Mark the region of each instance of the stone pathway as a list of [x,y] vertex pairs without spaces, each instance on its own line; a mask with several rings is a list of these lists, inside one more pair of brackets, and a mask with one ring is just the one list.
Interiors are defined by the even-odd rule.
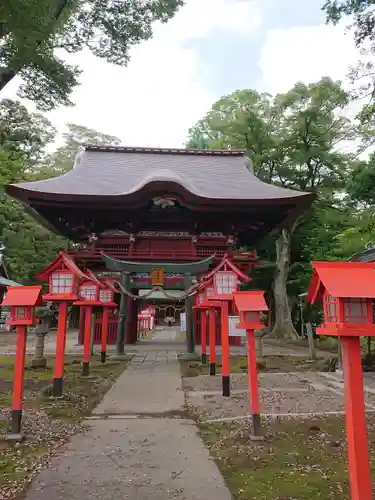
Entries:
[[167,500],[171,498],[182,500],[206,500],[211,497],[217,500],[230,500],[231,496],[215,464],[197,433],[197,428],[193,422],[183,418],[184,394],[182,390],[177,352],[183,350],[183,342],[179,345],[175,343],[176,332],[169,329],[153,335],[157,349],[150,352],[147,344],[140,343],[137,355],[96,409],[92,418],[88,421],[89,429],[85,434],[74,437],[69,445],[63,448],[58,456],[52,459],[50,467],[41,472],[26,495],[26,500],[72,500],[78,498],[85,498],[105,500],[125,499],[134,500]]

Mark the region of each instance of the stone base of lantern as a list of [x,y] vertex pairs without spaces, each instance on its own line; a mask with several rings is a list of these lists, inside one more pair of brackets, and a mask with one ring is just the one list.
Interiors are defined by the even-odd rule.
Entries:
[[184,361],[200,361],[201,359],[201,357],[196,353],[184,353],[180,355],[179,354],[179,359],[183,360]]
[[33,358],[31,361],[31,367],[36,369],[39,368],[46,368],[47,366],[47,360],[45,357],[42,357],[38,358]]

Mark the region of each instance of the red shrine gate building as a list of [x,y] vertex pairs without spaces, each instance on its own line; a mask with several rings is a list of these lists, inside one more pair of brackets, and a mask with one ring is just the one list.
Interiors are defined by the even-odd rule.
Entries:
[[[121,280],[123,290],[118,315],[112,321],[116,323],[118,344],[135,342],[136,338],[136,314],[143,300],[134,300],[134,296],[145,296],[161,310],[174,302],[186,311],[188,350],[193,348],[192,298],[179,299],[193,282],[218,264],[225,254],[246,274],[257,264],[256,246],[272,229],[290,224],[312,203],[313,195],[266,184],[253,175],[250,161],[242,150],[205,150],[86,146],[77,155],[72,170],[58,177],[34,182],[24,182],[7,186],[7,193],[24,204],[28,212],[46,227],[70,240],[69,254],[80,268],[92,270],[98,276],[103,275]],[[152,297],[153,273],[162,270],[163,278],[158,296]],[[199,341],[199,331],[195,331],[196,340]]]

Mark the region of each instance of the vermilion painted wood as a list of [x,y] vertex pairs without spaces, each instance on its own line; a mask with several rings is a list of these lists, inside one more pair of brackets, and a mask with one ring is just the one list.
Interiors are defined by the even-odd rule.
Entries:
[[83,362],[85,363],[89,363],[90,361],[90,352],[91,348],[90,344],[91,338],[91,327],[92,307],[90,306],[86,306],[85,309],[85,319],[84,340],[84,351]]
[[57,330],[56,345],[56,355],[54,371],[54,378],[59,379],[63,377],[64,371],[65,344],[66,342],[66,331],[68,308],[68,302],[64,301],[59,303],[58,324]]
[[17,328],[17,337],[16,354],[14,370],[13,396],[12,405],[12,411],[18,411],[22,410],[22,406],[24,386],[24,379],[25,357],[27,334],[27,327],[24,325],[18,325]]
[[228,320],[228,302],[223,300],[221,310],[221,334],[222,356],[222,376],[225,377],[229,376],[230,372],[229,355],[229,343]]
[[206,354],[207,352],[207,317],[206,312],[205,310],[201,312],[201,350],[202,354]]
[[[198,319],[194,325],[195,345],[201,345],[201,322],[200,315],[198,315]],[[221,326],[220,328],[221,320],[220,322],[220,315],[215,322],[215,344],[219,347],[221,344]],[[242,346],[242,341],[241,337],[229,336],[229,345],[238,346]],[[210,342],[210,336],[207,339],[208,345]]]
[[259,390],[258,387],[258,377],[256,361],[256,353],[255,334],[254,330],[247,330],[247,340],[248,367],[248,378],[250,397],[250,410],[252,414],[260,414]]
[[372,500],[372,489],[368,447],[364,398],[360,345],[360,341],[359,337],[343,337],[340,339],[343,364],[344,377],[347,437],[351,496],[351,500]]
[[210,357],[209,361],[211,365],[216,363],[216,333],[215,316],[215,312],[212,308],[209,311],[209,344],[210,352],[209,357]]

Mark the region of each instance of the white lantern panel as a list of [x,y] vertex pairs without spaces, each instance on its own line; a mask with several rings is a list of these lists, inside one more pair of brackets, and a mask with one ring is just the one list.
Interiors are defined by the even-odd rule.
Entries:
[[15,307],[15,319],[28,319],[27,310],[27,308],[25,307]]
[[206,290],[206,296],[209,297],[214,295],[214,288],[212,287],[207,287]]
[[325,309],[327,317],[327,322],[337,322],[338,320],[338,313],[337,315],[338,306],[337,299],[334,297],[327,295],[325,297]]
[[345,298],[344,301],[344,321],[351,323],[367,323],[367,304],[366,299],[360,298]]
[[99,300],[104,303],[107,303],[112,301],[112,292],[109,290],[100,290],[99,295]]
[[204,303],[205,299],[205,294],[203,293],[199,293],[197,299],[197,303],[200,304]]
[[80,295],[84,300],[95,301],[97,296],[97,287],[94,285],[82,285],[79,289],[79,293]]
[[214,277],[214,283],[216,291],[219,295],[226,294],[231,294],[237,290],[237,276],[234,272],[218,271]]
[[69,273],[52,273],[51,280],[51,294],[68,294],[72,293],[73,285],[73,275]]
[[245,318],[245,322],[253,323],[255,322],[259,322],[260,320],[260,313],[258,312],[252,311],[248,311],[244,313]]

